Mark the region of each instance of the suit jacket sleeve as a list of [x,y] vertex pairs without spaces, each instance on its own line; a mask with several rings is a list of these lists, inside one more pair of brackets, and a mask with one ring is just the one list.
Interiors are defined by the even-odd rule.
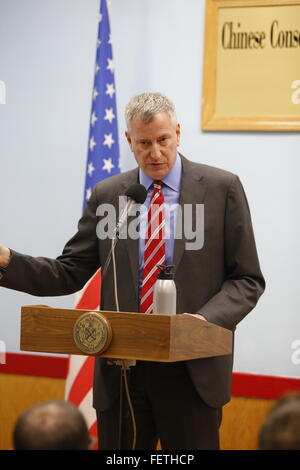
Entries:
[[96,232],[96,211],[97,203],[95,191],[93,191],[91,198],[85,209],[84,213],[78,224],[78,232],[70,240],[66,245],[61,255],[55,259],[43,257],[34,257],[18,253],[12,250],[12,257],[3,277],[0,281],[1,286],[39,296],[49,296],[66,295],[78,291],[99,267],[100,263]]
[[209,321],[229,329],[234,329],[237,324],[253,309],[257,302],[265,287],[265,282],[259,264],[248,204],[242,185],[238,177],[235,176],[228,190],[225,212],[224,229],[224,263],[225,267],[224,280],[220,291],[209,300],[199,311]]

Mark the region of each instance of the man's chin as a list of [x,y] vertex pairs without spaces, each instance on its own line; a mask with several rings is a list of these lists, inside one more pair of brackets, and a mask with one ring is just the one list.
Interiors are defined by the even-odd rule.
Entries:
[[155,180],[162,180],[168,173],[168,168],[164,167],[162,168],[151,168],[144,172],[149,176],[149,177]]

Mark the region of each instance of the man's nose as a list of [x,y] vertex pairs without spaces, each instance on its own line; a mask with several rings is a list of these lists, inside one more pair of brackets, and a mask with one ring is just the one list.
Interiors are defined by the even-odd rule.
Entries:
[[154,159],[159,159],[161,155],[160,147],[158,143],[153,143],[151,150],[151,157]]

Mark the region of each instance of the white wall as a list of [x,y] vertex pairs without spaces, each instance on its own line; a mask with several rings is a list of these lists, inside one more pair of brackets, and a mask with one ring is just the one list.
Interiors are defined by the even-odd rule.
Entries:
[[[300,137],[298,133],[205,133],[200,130],[200,115],[204,22],[204,0],[112,0],[112,25],[119,118],[121,161],[124,170],[132,168],[134,163],[123,136],[123,110],[129,98],[134,94],[147,90],[165,92],[175,102],[182,129],[181,151],[192,160],[214,165],[239,174],[248,196],[262,268],[268,287],[256,308],[239,326],[236,337],[235,370],[253,373],[300,377],[300,365],[291,361],[293,340],[300,340],[299,248],[300,230],[298,203],[300,199],[300,186],[298,182]],[[6,83],[6,104],[0,106],[0,242],[20,251],[34,255],[57,256],[68,238],[72,235],[81,212],[97,28],[98,0],[0,0],[0,79]],[[20,306],[43,302],[52,306],[73,307],[73,297],[38,299],[21,293],[0,289],[0,339],[6,342],[7,350],[18,351]]]

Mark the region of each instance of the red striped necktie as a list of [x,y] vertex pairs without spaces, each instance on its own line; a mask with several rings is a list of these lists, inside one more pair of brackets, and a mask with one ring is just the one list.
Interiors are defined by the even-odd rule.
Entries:
[[162,190],[163,181],[154,181],[154,189],[151,197],[150,206],[148,212],[148,222],[145,240],[144,257],[144,265],[142,281],[140,311],[144,313],[153,313],[153,295],[154,285],[156,281],[159,270],[156,265],[165,264],[165,251],[164,228],[165,224],[164,209],[164,198]]

